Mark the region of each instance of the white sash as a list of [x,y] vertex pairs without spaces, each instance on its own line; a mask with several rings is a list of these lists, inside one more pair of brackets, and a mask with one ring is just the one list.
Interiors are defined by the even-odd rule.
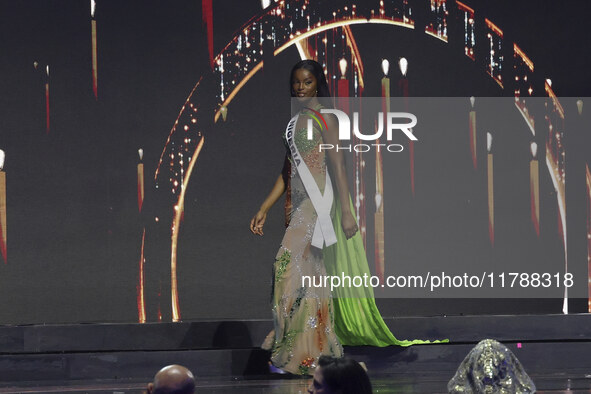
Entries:
[[294,131],[299,115],[295,115],[289,122],[286,129],[286,138],[292,157],[293,161],[308,195],[312,203],[317,214],[317,218],[312,239],[312,245],[318,248],[322,248],[325,243],[328,247],[337,242],[336,236],[330,213],[333,201],[333,191],[330,177],[327,168],[324,194],[321,193],[319,188],[309,169],[300,154],[294,140]]

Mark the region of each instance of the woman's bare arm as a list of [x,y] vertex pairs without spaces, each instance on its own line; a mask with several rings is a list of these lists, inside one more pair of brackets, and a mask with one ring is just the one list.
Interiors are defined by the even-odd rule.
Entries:
[[276,203],[286,190],[287,186],[287,171],[289,164],[289,160],[286,154],[282,173],[277,178],[275,183],[272,189],[261,205],[258,211],[251,220],[250,229],[253,234],[264,235],[262,230],[266,219],[266,216],[271,207]]

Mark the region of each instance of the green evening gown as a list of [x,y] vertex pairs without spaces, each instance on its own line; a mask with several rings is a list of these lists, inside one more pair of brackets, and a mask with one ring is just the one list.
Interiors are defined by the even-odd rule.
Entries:
[[[288,181],[289,223],[273,265],[273,287],[271,301],[274,322],[274,326],[261,347],[270,350],[272,365],[294,374],[312,374],[321,355],[340,357],[344,354],[342,345],[366,345],[382,347],[392,345],[405,346],[431,342],[419,340],[398,340],[387,327],[376,306],[372,288],[355,289],[336,288],[331,295],[330,287],[305,286],[302,281],[303,276],[319,277],[344,274],[349,276],[371,274],[359,232],[347,241],[341,226],[341,211],[338,198],[335,198],[331,214],[337,239],[337,244],[319,249],[311,245],[317,215],[300,177],[292,162]],[[325,154],[317,148],[322,141],[321,131],[315,126],[312,140],[307,139],[306,116],[300,116],[294,131],[294,142],[321,192],[324,193],[327,167]],[[288,149],[289,161],[293,160]]]
[[[417,344],[438,343],[448,342],[448,340],[433,341],[417,340],[400,340],[395,337],[384,322],[376,305],[372,287],[349,288],[342,286],[333,289],[334,329],[342,345],[366,345],[382,347],[391,345],[408,346]],[[343,274],[351,277],[356,276],[362,277],[366,274],[371,276],[360,231],[356,233],[352,238],[347,240],[341,226],[341,207],[337,197],[333,209],[333,223],[337,237],[337,243],[323,248],[324,265],[328,275],[339,277]],[[355,211],[350,201],[351,212]]]

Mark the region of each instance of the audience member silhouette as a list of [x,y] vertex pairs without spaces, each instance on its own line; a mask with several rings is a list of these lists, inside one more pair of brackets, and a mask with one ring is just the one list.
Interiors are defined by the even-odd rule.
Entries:
[[170,365],[161,369],[155,376],[153,382],[148,384],[147,390],[148,394],[195,394],[195,382],[194,377],[191,371],[185,367],[180,365]]
[[336,358],[328,356],[321,356],[314,374],[313,380],[308,389],[309,394],[372,394],[372,388],[370,380],[364,368],[357,362],[347,357],[340,358]]

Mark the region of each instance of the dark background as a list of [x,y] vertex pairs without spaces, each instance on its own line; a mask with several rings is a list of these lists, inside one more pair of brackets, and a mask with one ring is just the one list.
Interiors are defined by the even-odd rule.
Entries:
[[[144,148],[147,185],[145,198],[150,199],[151,180],[172,124],[199,77],[208,71],[208,57],[199,1],[112,0],[98,2],[96,14],[98,29],[98,102],[93,98],[91,77],[90,2],[65,0],[1,1],[0,6],[0,146],[6,153],[8,224],[8,264],[0,266],[0,323],[33,323],[137,321],[136,286],[142,224],[151,221],[137,213],[136,180],[137,148]],[[290,107],[286,89],[288,71],[299,55],[293,47],[281,53],[265,71],[256,75],[229,106],[229,121],[211,131],[188,193],[179,254],[179,289],[183,319],[270,318],[269,297],[272,259],[282,236],[282,207],[279,203],[270,214],[265,237],[254,240],[247,225],[279,172],[284,153],[280,137]],[[590,88],[588,17],[591,5],[576,0],[543,2],[529,1],[465,2],[504,29],[535,63],[536,75],[551,78],[557,96],[586,97]],[[367,82],[365,96],[379,96],[380,58],[407,56],[412,96],[439,96],[504,95],[486,73],[462,54],[450,53],[449,46],[429,36],[418,37],[407,29],[388,26],[360,25],[352,27],[365,62]],[[562,300],[404,300],[379,300],[383,315],[427,315],[472,313],[560,313]],[[526,224],[513,225],[515,211],[501,197],[497,229],[508,241],[487,255],[500,260],[538,245],[537,257],[551,261],[561,256],[556,234],[556,209],[548,192],[542,224],[545,239],[516,242]],[[214,1],[214,54],[220,51],[244,22],[261,11],[259,0],[222,1]],[[575,218],[574,251],[570,261],[586,275],[586,254],[579,221],[585,214],[584,199],[574,198],[567,211]],[[166,292],[167,257],[153,253],[150,263],[150,294]],[[45,131],[44,65],[50,64],[51,108],[51,131]],[[170,320],[169,298],[162,294],[150,298],[150,312],[160,303],[163,320]],[[428,208],[438,186],[436,182],[425,188],[417,204]],[[503,166],[508,175],[523,162],[508,149]],[[415,228],[427,250],[440,251],[420,230],[422,221]],[[507,200],[514,189],[511,181],[504,186]],[[152,249],[165,245],[167,240],[152,240]],[[583,302],[574,302],[572,311],[584,311]],[[438,256],[444,262],[461,249]],[[283,112],[272,112],[267,109],[280,107],[284,99]],[[587,145],[578,145],[579,152],[588,152]],[[157,314],[150,313],[147,320],[157,320]],[[442,216],[439,222],[448,223],[449,217]],[[402,220],[418,219],[410,214]]]

